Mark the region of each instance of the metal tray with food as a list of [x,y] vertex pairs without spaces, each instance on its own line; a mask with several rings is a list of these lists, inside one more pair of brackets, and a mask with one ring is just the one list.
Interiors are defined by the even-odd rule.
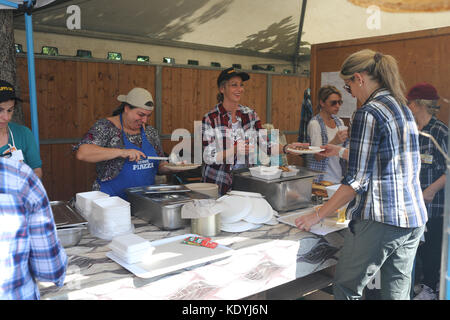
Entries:
[[83,226],[88,223],[75,208],[72,208],[67,202],[63,201],[51,201],[50,203],[54,218],[57,229],[62,228],[74,227]]

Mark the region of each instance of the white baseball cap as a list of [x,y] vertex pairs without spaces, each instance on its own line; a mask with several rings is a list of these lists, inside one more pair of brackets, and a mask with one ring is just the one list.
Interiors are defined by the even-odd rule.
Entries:
[[117,98],[118,101],[127,103],[134,107],[136,107],[151,111],[154,109],[154,102],[151,94],[145,89],[136,87],[129,91],[127,95],[119,95]]

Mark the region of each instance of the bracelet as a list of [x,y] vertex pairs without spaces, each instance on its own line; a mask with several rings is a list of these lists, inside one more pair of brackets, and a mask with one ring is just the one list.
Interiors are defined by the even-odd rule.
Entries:
[[284,154],[287,154],[286,149],[288,145],[289,144],[287,144],[283,146],[282,150]]
[[344,153],[346,149],[347,148],[342,147],[339,151],[338,155],[340,159],[341,158],[342,158]]
[[315,212],[317,217],[319,220],[320,222],[321,219],[318,213],[319,209],[317,208],[315,208]]

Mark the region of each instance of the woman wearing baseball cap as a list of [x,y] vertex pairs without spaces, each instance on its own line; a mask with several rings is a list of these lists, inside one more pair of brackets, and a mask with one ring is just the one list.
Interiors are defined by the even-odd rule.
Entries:
[[[421,292],[413,299],[418,300],[433,300],[438,298],[441,257],[443,230],[443,222],[446,174],[446,160],[430,138],[420,134],[419,139],[421,162],[420,178],[421,186],[429,219],[426,224],[425,242],[420,245],[417,252],[417,256],[421,263],[423,278],[421,286]],[[411,87],[407,95],[408,106],[413,114],[419,130],[432,136],[437,142],[443,151],[447,154],[448,150],[447,146],[448,140],[448,127],[441,121],[435,118],[440,109],[438,102],[440,98],[435,87],[427,83],[419,83]]]
[[[244,93],[244,82],[251,78],[247,72],[238,72],[233,68],[227,68],[220,73],[217,80],[217,84],[219,91],[217,98],[218,102],[214,108],[203,117],[202,122],[203,148],[204,152],[203,157],[206,164],[203,168],[202,181],[218,184],[221,196],[231,190],[232,182],[232,170],[248,167],[257,163],[257,158],[255,152],[257,143],[261,144],[263,149],[267,148],[268,154],[272,151],[270,146],[264,141],[267,139],[258,139],[258,131],[262,129],[261,121],[255,111],[248,107],[240,104],[240,100]],[[277,144],[279,154],[283,153],[288,145]],[[307,144],[295,143],[292,145],[309,145]]]
[[21,101],[16,95],[14,87],[9,83],[0,79],[0,156],[14,159],[25,162],[29,166],[30,166],[38,177],[42,179],[42,160],[41,160],[36,141],[30,129],[22,125],[12,122],[10,122],[14,111],[16,102],[17,100]]
[[97,179],[94,181],[92,189],[101,191],[113,196],[119,196],[126,199],[125,189],[134,187],[154,184],[156,173],[169,173],[169,170],[163,167],[169,162],[148,159],[149,156],[158,157],[164,157],[163,151],[157,130],[145,123],[155,107],[152,96],[148,91],[142,88],[134,88],[126,95],[119,95],[117,99],[121,104],[113,113],[111,117],[98,120],[89,130],[74,149],[77,159],[96,164]]

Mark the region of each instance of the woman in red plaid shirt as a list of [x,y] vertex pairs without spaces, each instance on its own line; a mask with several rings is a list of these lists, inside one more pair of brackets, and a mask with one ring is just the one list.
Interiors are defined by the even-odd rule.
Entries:
[[[287,145],[283,146],[279,144],[276,135],[272,140],[275,144],[267,144],[266,133],[256,112],[248,107],[238,104],[244,92],[243,82],[249,80],[250,76],[244,72],[237,72],[233,67],[221,71],[217,81],[219,92],[218,97],[218,104],[202,118],[203,152],[203,158],[206,164],[202,172],[203,181],[217,184],[221,195],[226,194],[232,187],[232,170],[247,167],[257,163],[256,146],[268,154],[285,152]],[[295,143],[291,145],[308,145],[300,143]]]

